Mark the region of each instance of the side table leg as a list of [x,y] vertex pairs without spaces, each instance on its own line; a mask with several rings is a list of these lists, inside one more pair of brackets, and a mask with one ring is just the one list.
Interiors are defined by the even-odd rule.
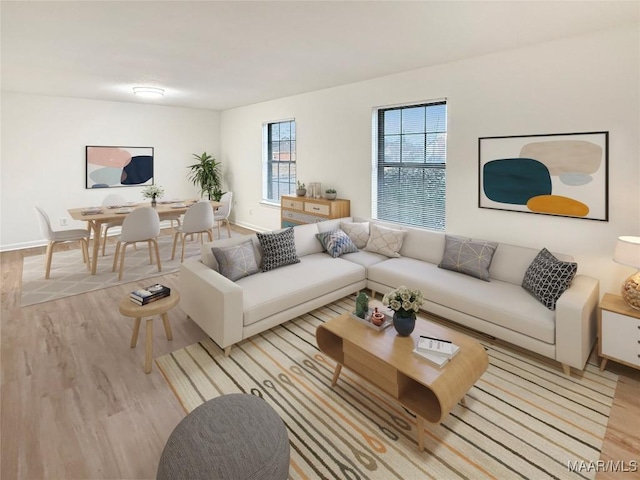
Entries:
[[338,380],[340,373],[341,373],[342,365],[338,363],[336,366],[333,377],[332,382],[332,386],[335,386]]
[[150,373],[152,369],[153,347],[153,318],[151,318],[146,320],[146,341],[145,364],[145,373]]
[[136,317],[134,321],[134,326],[132,334],[130,346],[131,348],[135,348],[137,344],[137,341],[141,322],[141,318],[140,317]]
[[424,450],[424,438],[425,422],[424,418],[420,417],[421,416],[416,415],[417,425],[417,434],[418,450],[421,452],[425,451]]
[[169,341],[173,340],[173,337],[171,327],[169,321],[168,315],[166,312],[161,315],[163,322],[166,335],[166,336]]

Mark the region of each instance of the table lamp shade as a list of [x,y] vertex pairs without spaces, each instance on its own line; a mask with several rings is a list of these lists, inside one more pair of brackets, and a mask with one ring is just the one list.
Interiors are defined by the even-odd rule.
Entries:
[[[633,267],[640,268],[640,237],[627,236],[623,236],[618,238],[615,249],[613,260],[619,263]],[[640,270],[627,278],[623,284],[621,290],[621,295],[627,304],[633,308],[640,310]]]

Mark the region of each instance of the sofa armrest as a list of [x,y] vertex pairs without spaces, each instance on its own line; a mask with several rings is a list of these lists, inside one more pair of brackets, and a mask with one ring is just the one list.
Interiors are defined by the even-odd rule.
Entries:
[[183,311],[190,317],[222,348],[228,347],[243,339],[243,292],[242,288],[216,271],[208,267],[199,261],[192,260],[182,263],[180,270],[180,290],[181,298],[180,305]]
[[599,280],[585,275],[576,275],[570,287],[562,295],[556,303],[556,360],[566,365],[583,370],[596,340],[597,318],[597,306],[599,299]]

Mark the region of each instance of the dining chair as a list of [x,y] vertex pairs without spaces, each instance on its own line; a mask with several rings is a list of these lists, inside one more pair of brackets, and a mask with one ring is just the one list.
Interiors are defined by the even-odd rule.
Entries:
[[218,238],[220,238],[220,223],[225,222],[227,227],[228,235],[231,238],[231,233],[229,219],[232,204],[233,192],[227,192],[221,196],[220,202],[224,204],[216,210],[214,216],[214,220],[217,224],[218,234]]
[[[103,207],[123,206],[126,202],[126,199],[122,195],[118,194],[109,194],[103,199],[102,204]],[[102,242],[102,256],[106,255],[105,254],[105,250],[107,241],[107,233],[110,228],[114,227],[121,226],[124,220],[124,217],[117,220],[113,220],[104,224],[103,223]]]
[[184,261],[185,247],[186,236],[198,233],[208,233],[209,241],[213,241],[213,236],[214,216],[211,204],[208,202],[198,202],[192,205],[186,212],[181,226],[177,228],[174,237],[171,260],[175,259],[175,254],[178,238],[180,238],[182,243],[181,263]]
[[55,245],[59,243],[63,243],[75,241],[80,241],[83,258],[83,262],[87,264],[87,268],[91,271],[88,249],[88,239],[90,235],[89,231],[85,229],[74,229],[54,231],[51,226],[51,223],[48,214],[42,208],[35,206],[40,227],[42,233],[48,241],[46,252],[45,279],[49,279],[53,253]]
[[156,238],[160,232],[160,222],[158,213],[153,207],[143,207],[134,209],[131,213],[127,214],[123,221],[121,233],[117,241],[112,271],[115,271],[118,263],[118,258],[120,255],[120,264],[118,280],[122,279],[126,249],[128,245],[138,242],[147,242],[149,249],[149,263],[153,264],[152,245],[155,249],[158,272],[162,271],[158,244]]

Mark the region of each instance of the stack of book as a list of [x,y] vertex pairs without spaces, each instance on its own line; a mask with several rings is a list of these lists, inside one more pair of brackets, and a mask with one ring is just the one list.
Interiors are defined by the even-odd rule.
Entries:
[[130,293],[130,297],[131,301],[139,305],[145,305],[168,296],[170,295],[170,288],[165,286],[161,284],[155,284],[145,288],[133,291]]
[[413,353],[425,359],[439,367],[443,366],[454,356],[458,353],[459,347],[450,341],[426,336],[420,336],[417,347],[413,351]]

